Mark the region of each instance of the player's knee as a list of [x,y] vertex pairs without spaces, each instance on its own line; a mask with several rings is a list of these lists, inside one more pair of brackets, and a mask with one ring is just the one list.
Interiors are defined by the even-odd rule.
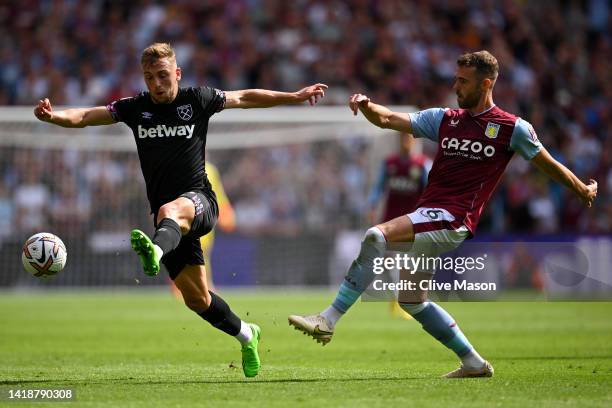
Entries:
[[158,210],[157,219],[161,220],[165,218],[168,218],[176,220],[178,215],[178,206],[173,202],[162,205]]
[[166,218],[172,219],[178,224],[182,235],[184,235],[188,233],[190,229],[190,223],[188,217],[184,214],[183,214],[180,206],[174,202],[173,202],[162,205],[159,210],[157,216],[158,222]]
[[374,244],[378,243],[382,244],[386,243],[386,239],[384,233],[377,227],[370,227],[366,232],[362,241]]

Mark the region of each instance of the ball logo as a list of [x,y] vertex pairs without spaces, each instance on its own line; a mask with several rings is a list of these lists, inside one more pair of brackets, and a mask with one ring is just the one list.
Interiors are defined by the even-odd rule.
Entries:
[[188,105],[184,105],[177,107],[177,111],[179,118],[185,121],[187,121],[191,119],[193,114],[192,107],[190,104],[186,104]]
[[487,157],[492,157],[495,153],[495,147],[491,145],[481,143],[481,142],[469,139],[464,139],[460,140],[456,138],[446,137],[442,139],[441,146],[444,149],[457,151],[459,153],[461,152],[478,154],[483,153]]

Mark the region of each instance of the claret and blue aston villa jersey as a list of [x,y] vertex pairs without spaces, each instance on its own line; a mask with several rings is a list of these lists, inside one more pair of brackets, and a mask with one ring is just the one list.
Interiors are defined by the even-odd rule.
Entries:
[[456,219],[450,226],[454,228],[465,225],[473,235],[484,207],[491,197],[507,165],[515,152],[530,161],[543,148],[532,126],[524,120],[493,106],[488,110],[473,116],[468,110],[433,108],[409,114],[414,136],[427,138],[438,143],[438,151],[429,174],[428,183],[416,207],[437,207],[447,209]]
[[368,199],[369,205],[373,207],[385,194],[386,197],[382,221],[388,221],[394,218],[402,216],[414,210],[427,182],[427,176],[432,162],[425,156],[418,154],[412,154],[408,157],[396,154],[386,158],[382,164],[377,180]]

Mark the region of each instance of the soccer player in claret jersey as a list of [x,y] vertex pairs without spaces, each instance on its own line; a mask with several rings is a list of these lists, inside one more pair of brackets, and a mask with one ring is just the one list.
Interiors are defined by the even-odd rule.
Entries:
[[145,49],[141,57],[141,66],[148,91],[134,97],[124,98],[103,106],[53,111],[49,99],[40,100],[34,112],[38,119],[64,127],[83,127],[123,122],[130,127],[134,135],[156,230],[152,239],[138,229],[131,232],[131,245],[140,258],[144,271],[148,275],[157,275],[162,261],[182,295],[186,306],[218,329],[236,338],[242,344],[242,364],[245,377],[256,376],[261,365],[257,349],[261,331],[257,325],[245,323],[232,312],[226,302],[207,288],[204,260],[199,238],[212,230],[218,217],[218,205],[205,172],[205,156],[204,151],[209,120],[212,115],[224,109],[237,108],[261,108],[309,101],[312,106],[323,96],[326,85],[316,84],[292,93],[255,89],[232,91],[223,91],[209,87],[180,88],[181,70],[177,65],[174,50],[167,43],[155,43]]
[[[572,172],[552,158],[539,141],[533,128],[528,122],[501,109],[494,104],[492,93],[498,74],[498,61],[487,50],[462,55],[458,58],[454,87],[460,109],[435,108],[409,114],[397,113],[372,102],[366,95],[358,94],[350,96],[349,105],[355,116],[360,110],[373,125],[409,133],[432,140],[438,144],[438,151],[429,175],[429,181],[413,212],[370,228],[365,234],[360,253],[350,267],[333,303],[319,314],[307,316],[290,315],[289,323],[324,345],[331,340],[336,323],[356,301],[373,280],[373,259],[384,256],[385,243],[406,242],[429,258],[455,248],[474,234],[482,211],[492,194],[513,154],[517,152],[554,180],[572,190],[586,206],[590,207],[597,194],[597,183],[592,179],[585,185]],[[489,377],[493,375],[493,367],[479,355],[450,315],[438,305],[427,300],[427,290],[399,292],[400,305],[420,323],[425,331],[454,352],[462,362],[459,368],[446,374],[446,378],[475,377]],[[420,270],[410,277],[415,281],[430,279],[434,271]]]
[[399,133],[399,151],[385,158],[382,163],[375,183],[368,198],[368,205],[370,209],[370,222],[375,222],[376,209],[380,202],[384,201],[382,216],[382,222],[388,221],[410,212],[415,209],[418,201],[427,183],[428,173],[431,167],[431,160],[424,155],[414,152],[415,139],[408,133]]

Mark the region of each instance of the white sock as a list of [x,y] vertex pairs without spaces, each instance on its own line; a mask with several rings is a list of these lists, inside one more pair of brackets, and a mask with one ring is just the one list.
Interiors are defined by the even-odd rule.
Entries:
[[472,349],[469,353],[461,358],[463,366],[469,369],[478,369],[482,368],[485,364],[485,360],[481,357],[475,349]]
[[156,258],[156,259],[158,263],[161,259],[163,255],[163,251],[158,245],[154,244],[154,251]]
[[240,331],[235,337],[241,344],[245,344],[251,341],[253,337],[253,333],[251,328],[248,324],[243,321],[241,321],[241,326]]
[[334,328],[337,322],[343,315],[343,314],[330,305],[330,306],[319,314],[325,318],[332,329]]

